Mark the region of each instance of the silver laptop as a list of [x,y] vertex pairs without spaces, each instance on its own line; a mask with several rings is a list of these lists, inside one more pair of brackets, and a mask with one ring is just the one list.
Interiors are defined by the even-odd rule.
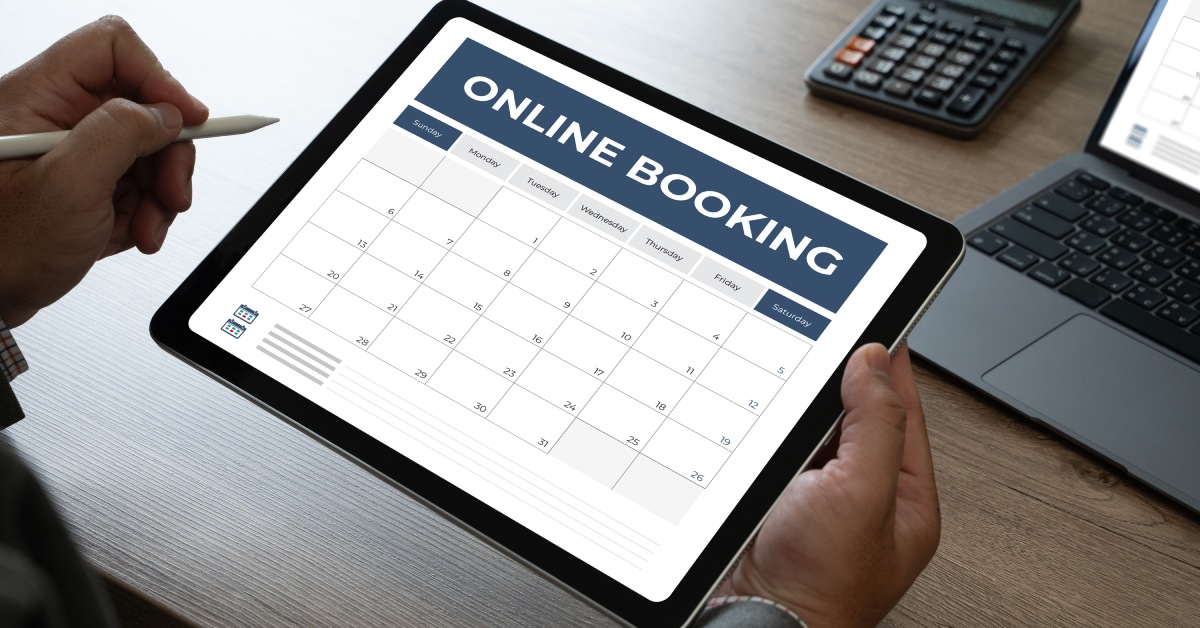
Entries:
[[1069,155],[957,220],[971,247],[961,267],[910,338],[912,350],[962,380],[1090,450],[1191,509],[1200,513],[1200,0],[1158,0],[1082,153]]

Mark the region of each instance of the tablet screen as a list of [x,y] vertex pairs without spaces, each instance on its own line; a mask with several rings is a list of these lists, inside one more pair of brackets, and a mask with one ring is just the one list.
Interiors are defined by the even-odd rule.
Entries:
[[448,22],[342,142],[187,322],[191,330],[651,601],[666,600],[925,247],[923,234],[460,17]]

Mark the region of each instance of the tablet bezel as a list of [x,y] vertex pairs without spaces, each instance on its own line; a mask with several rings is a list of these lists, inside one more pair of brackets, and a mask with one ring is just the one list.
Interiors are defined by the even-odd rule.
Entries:
[[663,602],[652,602],[530,530],[191,331],[187,320],[425,47],[452,18],[464,18],[870,208],[919,231],[927,238],[927,246],[854,346],[876,341],[892,347],[912,326],[961,259],[965,246],[961,233],[949,223],[841,173],[750,132],[463,0],[447,0],[435,6],[332,120],[158,310],[150,323],[151,336],[163,347],[392,483],[620,620],[636,625],[681,625],[691,617],[754,532],[784,488],[832,430],[841,414],[840,383],[844,359],[672,594]]

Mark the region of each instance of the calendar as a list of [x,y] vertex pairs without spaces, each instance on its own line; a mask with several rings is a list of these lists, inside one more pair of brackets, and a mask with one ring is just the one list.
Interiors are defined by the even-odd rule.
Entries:
[[188,322],[196,332],[651,599],[666,597],[794,423],[923,247],[922,237],[827,190],[571,72],[467,22],[445,30],[371,111]]

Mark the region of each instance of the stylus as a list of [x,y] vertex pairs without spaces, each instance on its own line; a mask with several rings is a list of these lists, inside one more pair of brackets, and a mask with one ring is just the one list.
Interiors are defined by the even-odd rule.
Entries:
[[[278,118],[253,115],[233,115],[229,116],[211,118],[202,124],[183,128],[175,141],[183,141],[187,140],[248,133],[278,122]],[[39,156],[48,152],[60,143],[69,134],[69,130],[51,132],[5,136],[0,136],[0,159],[9,159]]]

